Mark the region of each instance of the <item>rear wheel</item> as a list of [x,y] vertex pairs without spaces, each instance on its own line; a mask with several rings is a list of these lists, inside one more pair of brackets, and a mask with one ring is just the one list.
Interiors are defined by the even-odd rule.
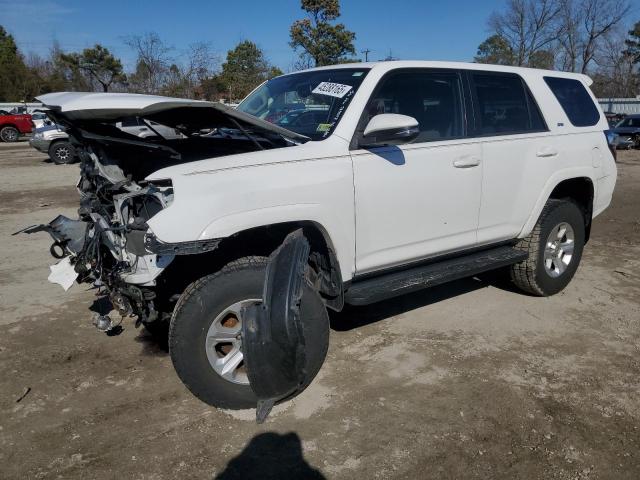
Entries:
[[9,126],[4,126],[0,131],[0,139],[4,142],[14,142],[18,141],[19,137],[19,131],[15,127]]
[[66,164],[73,163],[75,155],[75,151],[72,145],[67,141],[59,141],[52,144],[49,148],[49,155],[52,161],[56,164]]
[[558,293],[566,287],[573,277],[579,265],[585,241],[585,222],[583,213],[577,205],[571,201],[550,199],[545,206],[536,225],[530,235],[520,241],[515,248],[529,252],[529,258],[525,261],[511,266],[511,279],[518,287],[528,293],[539,296],[548,296]]
[[[207,404],[221,408],[237,409],[256,407],[257,399],[250,386],[243,360],[242,337],[242,306],[259,301],[263,292],[267,261],[264,257],[246,257],[230,263],[218,272],[201,278],[188,287],[178,301],[172,317],[169,334],[169,349],[174,366],[180,378],[193,394]],[[329,334],[328,314],[316,291],[305,284],[300,308],[305,338],[314,339],[306,344],[306,366],[307,376],[298,393],[308,386],[321,368],[327,353]],[[316,319],[312,323],[307,319]]]

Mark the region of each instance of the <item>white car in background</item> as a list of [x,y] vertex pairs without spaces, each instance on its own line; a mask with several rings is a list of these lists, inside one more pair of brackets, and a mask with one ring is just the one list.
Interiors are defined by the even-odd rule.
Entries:
[[[36,129],[29,142],[32,147],[43,153],[48,154],[51,160],[57,164],[64,164],[73,163],[78,160],[75,149],[67,133],[62,126],[55,124],[44,114],[38,114],[46,116],[44,121],[42,118],[37,119],[44,124]],[[115,123],[116,128],[124,132],[139,138],[149,138],[162,136],[165,139],[174,139],[181,138],[182,134],[174,128],[170,128],[151,121],[145,121],[137,117],[129,117]]]
[[69,139],[69,136],[60,125],[52,124],[36,128],[29,142],[30,146],[43,153],[48,154],[51,160],[57,164],[66,164],[73,163],[76,159],[75,150]]
[[36,111],[31,114],[31,118],[34,129],[42,128],[43,127],[53,125],[53,121],[49,118],[45,112]]

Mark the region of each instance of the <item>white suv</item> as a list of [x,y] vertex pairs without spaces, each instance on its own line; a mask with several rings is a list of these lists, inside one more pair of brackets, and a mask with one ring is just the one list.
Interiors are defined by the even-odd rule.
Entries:
[[[499,267],[510,268],[512,281],[529,295],[554,295],[567,285],[577,269],[594,218],[609,205],[616,180],[616,167],[605,136],[608,124],[589,89],[590,78],[577,74],[476,64],[403,61],[344,65],[314,69],[278,77],[258,87],[235,109],[212,103],[138,95],[60,93],[40,97],[57,122],[65,125],[81,158],[79,220],[59,217],[50,224],[26,231],[48,230],[55,240],[51,251],[63,260],[53,267],[50,279],[68,288],[73,281],[97,283],[123,316],[135,315],[138,322],[158,332],[168,325],[170,353],[179,376],[195,395],[209,404],[226,408],[245,408],[257,404],[261,420],[273,404],[300,392],[315,377],[325,357],[329,335],[327,308],[340,311],[345,303],[362,305]],[[116,123],[131,115],[178,130],[179,138],[139,138],[118,129]],[[95,320],[100,329],[112,329],[117,322],[104,316]]]

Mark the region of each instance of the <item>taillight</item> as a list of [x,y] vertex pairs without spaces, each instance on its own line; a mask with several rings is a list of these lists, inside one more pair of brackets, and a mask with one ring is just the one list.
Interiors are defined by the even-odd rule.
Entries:
[[606,130],[602,133],[604,133],[607,143],[612,154],[615,160],[617,160],[617,147],[619,140],[619,135],[614,132],[610,130]]

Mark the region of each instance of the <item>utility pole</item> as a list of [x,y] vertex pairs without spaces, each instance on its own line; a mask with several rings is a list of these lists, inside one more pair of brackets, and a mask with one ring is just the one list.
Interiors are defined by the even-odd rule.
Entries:
[[368,62],[368,56],[370,52],[371,54],[371,50],[370,49],[366,49],[361,52],[365,55],[365,62]]

